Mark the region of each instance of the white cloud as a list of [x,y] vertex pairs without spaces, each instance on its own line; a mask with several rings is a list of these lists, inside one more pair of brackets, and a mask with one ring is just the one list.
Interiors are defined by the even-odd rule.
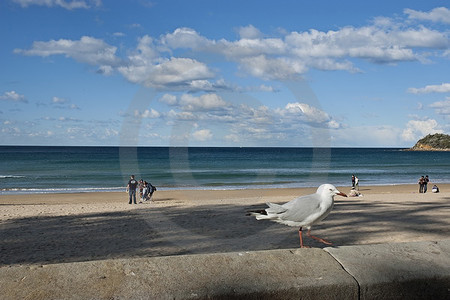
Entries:
[[183,94],[178,99],[175,95],[166,94],[161,97],[159,101],[165,103],[170,106],[175,106],[180,108],[185,111],[195,111],[212,112],[218,110],[224,110],[230,105],[218,95],[213,93],[209,93],[198,96],[194,96],[191,94]]
[[202,130],[198,130],[192,133],[192,136],[194,140],[203,142],[209,140],[210,140],[214,137],[209,129],[200,129]]
[[62,104],[67,103],[67,100],[63,98],[57,97],[56,96],[52,98],[52,103],[57,104]]
[[8,91],[1,95],[0,96],[0,100],[4,100],[9,101],[26,103],[28,102],[25,97],[24,95],[19,94],[15,91]]
[[274,112],[266,106],[253,107],[243,104],[238,107],[234,109],[234,115],[239,121],[234,123],[244,124],[244,126],[249,128],[265,126],[271,125],[275,120]]
[[240,28],[240,39],[233,41],[223,39],[216,41],[202,36],[192,28],[180,28],[161,38],[164,45],[172,49],[180,49],[184,48],[218,54],[238,63],[240,68],[253,76],[265,79],[288,79],[305,73],[311,68],[323,70],[346,70],[352,72],[360,71],[348,60],[355,58],[367,60],[374,63],[396,63],[406,61],[424,61],[425,53],[421,54],[421,49],[435,49],[444,50],[449,48],[448,34],[422,26],[416,27],[408,27],[386,18],[383,23],[379,20],[370,26],[358,27],[345,27],[335,31],[324,32],[313,29],[306,32],[295,32],[286,33],[284,38],[266,38],[252,25]]
[[177,104],[177,97],[173,95],[168,94],[164,94],[159,100],[161,102],[168,104],[169,106],[173,106]]
[[219,95],[215,94],[205,94],[198,97],[195,97],[189,94],[183,94],[180,99],[179,103],[183,108],[184,110],[191,111],[208,111],[220,109],[225,108],[227,104]]
[[272,86],[268,86],[263,84],[261,85],[256,89],[263,92],[274,92],[277,90]]
[[433,93],[449,93],[450,91],[450,83],[443,83],[440,85],[428,85],[422,88],[409,88],[408,91],[410,93],[416,94]]
[[332,119],[326,112],[317,108],[304,103],[297,103],[288,103],[283,110],[278,110],[278,113],[285,117],[292,118],[311,124],[315,126],[322,127],[327,127],[336,129],[342,126],[337,121]]
[[391,27],[387,28],[373,25],[359,28],[350,27],[346,27],[336,31],[323,32],[315,30],[311,30],[308,32],[293,32],[286,36],[286,41],[292,50],[292,53],[300,57],[339,59],[347,57],[365,59],[375,63],[389,63],[403,61],[418,60],[418,55],[414,53],[412,48],[419,47],[433,48],[437,47],[441,48],[449,44],[446,35],[442,33],[424,28],[415,29],[411,28],[402,31]]
[[161,89],[168,88],[176,89],[183,88],[189,88],[192,81],[211,78],[215,75],[205,64],[190,58],[170,58],[172,59],[161,60],[163,61],[155,65],[152,61],[143,59],[141,64],[130,64],[130,65],[118,68],[119,72],[127,79],[131,82],[142,84],[148,87],[161,88]]
[[341,124],[335,120],[329,120],[327,124],[329,128],[333,129],[337,129],[341,127]]
[[172,33],[167,34],[161,38],[161,44],[168,47],[173,49],[180,48],[191,48],[195,50],[203,49],[207,49],[215,44],[215,42],[209,40],[205,37],[203,37],[194,30],[194,29],[184,27],[178,28]]
[[227,134],[229,135],[225,135],[224,139],[229,142],[233,143],[233,144],[241,142],[240,137],[239,139],[239,135],[235,134]]
[[187,121],[191,121],[196,120],[198,119],[196,115],[195,115],[191,112],[178,112],[174,110],[170,110],[166,115],[168,118],[173,119]]
[[290,59],[285,57],[273,58],[269,58],[263,54],[258,56],[242,58],[240,61],[242,68],[250,74],[256,77],[269,80],[286,80],[294,77],[297,75],[305,73],[308,69],[304,63],[305,62]]
[[318,109],[307,104],[296,102],[298,103],[288,103],[285,108],[285,111],[291,114],[299,115],[303,115],[309,120],[313,122],[319,123],[322,122],[327,121],[329,118],[328,114]]
[[101,6],[102,2],[101,0],[44,0],[12,0],[16,3],[25,8],[26,7],[33,5],[52,7],[61,7],[69,10],[82,8],[85,9]]
[[403,13],[407,14],[410,19],[425,20],[435,22],[440,22],[450,24],[450,11],[448,8],[444,7],[437,7],[439,8],[435,8],[428,12],[417,11],[412,9],[405,9]]
[[149,109],[147,109],[143,111],[135,110],[134,115],[136,117],[146,118],[155,119],[160,117],[161,115],[159,112],[153,109],[147,110]]
[[242,39],[257,39],[262,37],[262,33],[257,28],[252,25],[247,25],[249,26],[240,27],[238,30],[239,34]]
[[216,81],[206,80],[192,80],[189,84],[187,88],[190,92],[201,91],[207,91],[209,92],[221,90],[236,90],[237,88],[226,83],[223,79],[220,79]]
[[51,101],[51,105],[56,108],[60,109],[79,110],[81,109],[76,105],[74,104],[70,104],[70,101],[64,98],[54,96]]
[[114,129],[109,128],[105,128],[104,131],[104,139],[112,137],[116,137],[119,136],[119,131]]
[[[235,104],[227,102],[215,94],[207,94],[197,97],[190,94],[185,94],[176,99],[171,96],[165,96],[175,109],[164,115],[165,122],[172,126],[178,122],[195,122],[196,127],[212,126],[209,132],[218,138],[221,137],[228,142],[239,143],[245,145],[251,145],[255,143],[266,143],[266,145],[275,145],[281,142],[293,145],[298,140],[301,145],[308,145],[311,141],[301,137],[311,134],[311,130],[329,130],[341,129],[342,125],[325,112],[308,104],[300,103],[292,103],[283,108],[270,108],[264,105],[252,106],[242,102]],[[215,131],[218,127],[221,131]]]
[[129,56],[129,60],[135,64],[140,64],[138,63],[144,62],[144,63],[148,60],[152,60],[158,58],[158,53],[155,47],[153,38],[147,35],[144,36],[138,39],[138,45],[136,49],[136,53],[133,55]]
[[79,40],[70,40],[64,39],[47,41],[35,41],[29,50],[15,49],[14,53],[19,54],[33,56],[31,55],[46,57],[53,55],[64,55],[77,61],[91,65],[98,66],[99,73],[110,75],[117,69],[128,81],[151,87],[165,89],[175,89],[179,88],[195,90],[209,90],[219,88],[227,88],[220,80],[213,84],[206,79],[214,78],[214,73],[209,69],[207,65],[194,59],[188,58],[179,58],[175,57],[167,58],[162,57],[156,48],[154,39],[149,36],[145,35],[138,40],[138,44],[135,51],[123,59],[116,56],[117,47],[109,45],[102,40],[91,37],[84,36]]
[[[315,69],[327,71],[338,70],[357,72],[361,71],[357,65],[359,59],[378,64],[391,64],[410,61],[430,62],[432,55],[440,56],[448,53],[450,45],[448,32],[431,29],[421,25],[416,26],[405,20],[384,18],[375,18],[374,22],[366,26],[356,27],[348,26],[335,30],[323,31],[317,30],[284,32],[278,37],[266,37],[253,24],[239,28],[239,38],[235,40],[220,39],[216,40],[205,37],[192,28],[180,27],[169,33],[156,38],[145,35],[138,39],[135,51],[122,51],[128,54],[121,58],[117,57],[117,47],[93,37],[85,36],[78,40],[63,39],[47,41],[35,41],[30,50],[18,49],[13,51],[18,54],[47,57],[51,55],[64,55],[82,63],[97,66],[99,73],[109,75],[118,71],[130,82],[159,89],[214,92],[220,89],[236,89],[217,77],[221,70],[211,68],[201,59],[205,53],[215,55],[220,60],[230,61],[237,64],[238,69],[251,76],[266,80],[288,80],[298,78],[311,69]],[[405,15],[415,19],[445,20],[449,9],[439,8],[427,13],[422,13],[411,10],[405,10]],[[178,53],[188,53],[185,58]],[[180,49],[187,49],[192,51],[176,51]],[[48,1],[54,5],[57,1]]]
[[445,116],[450,118],[450,97],[446,97],[448,98],[444,101],[435,102],[429,105],[432,108],[434,108],[437,114]]
[[1,130],[2,133],[7,135],[8,136],[16,136],[20,134],[21,134],[22,131],[21,128],[17,127],[3,127]]
[[78,119],[77,119],[69,117],[59,117],[57,120],[61,122],[79,122],[82,120]]
[[427,134],[442,133],[443,131],[437,127],[439,127],[437,121],[433,119],[427,119],[423,120],[411,120],[407,123],[405,128],[402,133],[402,139],[405,141],[415,141],[427,135]]
[[117,47],[111,46],[99,39],[87,36],[83,36],[80,40],[69,40],[65,39],[53,40],[47,42],[39,41],[34,42],[30,50],[15,49],[14,53],[30,56],[38,56],[47,57],[53,55],[64,55],[82,63],[86,63],[91,65],[108,66],[116,66],[120,63],[120,59],[115,54],[117,50]]
[[403,30],[399,30],[393,33],[392,34],[392,40],[396,42],[399,47],[414,48],[426,48],[445,49],[449,47],[448,34],[444,33],[434,30],[429,29],[421,25],[418,29],[410,28]]

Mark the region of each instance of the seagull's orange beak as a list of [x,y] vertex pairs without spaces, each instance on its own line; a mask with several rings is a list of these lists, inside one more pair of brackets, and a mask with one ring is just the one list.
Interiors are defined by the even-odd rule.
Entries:
[[337,195],[344,196],[342,197],[346,197],[348,196],[344,193],[340,192],[335,195]]

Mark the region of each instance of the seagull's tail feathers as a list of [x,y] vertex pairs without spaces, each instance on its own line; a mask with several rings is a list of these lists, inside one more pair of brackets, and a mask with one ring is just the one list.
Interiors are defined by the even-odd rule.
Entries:
[[266,211],[268,215],[275,214],[280,214],[286,212],[287,209],[281,205],[268,202],[266,204],[270,207],[266,209]]
[[247,215],[251,215],[256,217],[257,220],[263,220],[267,219],[269,220],[273,220],[278,218],[278,214],[282,213],[286,211],[286,209],[280,205],[271,203],[266,203],[269,207],[269,208],[261,210],[248,211]]
[[267,218],[267,213],[265,209],[260,209],[262,210],[258,210],[248,211],[246,215],[249,216],[255,216],[257,220],[258,220],[262,219]]

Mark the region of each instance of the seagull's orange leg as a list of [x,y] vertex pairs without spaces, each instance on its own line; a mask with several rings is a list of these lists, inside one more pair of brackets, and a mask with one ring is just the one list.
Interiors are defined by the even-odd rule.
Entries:
[[321,242],[328,245],[332,245],[332,243],[321,238],[314,236],[310,234],[310,229],[308,229],[307,234],[308,237],[312,238]]
[[300,227],[299,230],[300,244],[300,248],[309,248],[308,246],[304,246],[303,244],[302,231],[302,227]]

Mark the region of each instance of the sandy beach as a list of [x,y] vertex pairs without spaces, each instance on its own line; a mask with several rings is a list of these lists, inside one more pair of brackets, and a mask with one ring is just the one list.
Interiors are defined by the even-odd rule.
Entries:
[[[112,258],[139,257],[291,248],[297,248],[299,244],[297,229],[267,221],[257,221],[254,217],[246,216],[246,210],[265,207],[265,202],[284,203],[296,197],[314,192],[316,188],[274,189],[211,191],[156,191],[153,201],[129,206],[126,193],[37,194],[23,195],[0,195],[0,221],[1,251],[0,266],[24,264],[46,264],[94,260]],[[431,194],[431,185],[427,194],[419,194],[417,185],[374,186],[360,187],[361,197],[335,197],[335,207],[327,219],[312,228],[312,233],[333,242],[334,246],[437,240],[450,238],[450,184],[439,184],[441,193]],[[322,248],[327,246],[306,237],[305,245]],[[350,193],[350,187],[337,187],[344,193]]]

